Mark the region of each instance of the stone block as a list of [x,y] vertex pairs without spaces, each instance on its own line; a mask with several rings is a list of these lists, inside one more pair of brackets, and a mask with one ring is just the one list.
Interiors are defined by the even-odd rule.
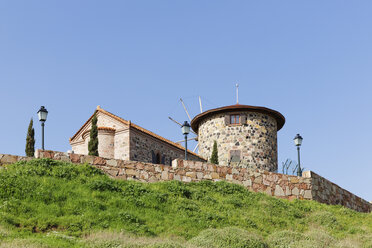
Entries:
[[144,164],[140,163],[137,163],[137,166],[136,166],[138,170],[143,170],[144,168]]
[[312,194],[311,190],[305,190],[304,194],[304,198],[307,199],[312,199]]
[[298,196],[299,194],[299,189],[296,187],[292,189],[292,195]]
[[262,184],[262,176],[259,176],[254,179],[254,183],[258,184]]
[[35,158],[31,157],[27,157],[21,156],[16,156],[18,157],[17,160],[18,161],[29,161]]
[[126,175],[133,176],[137,175],[137,174],[136,170],[132,169],[126,169],[125,172]]
[[105,170],[106,173],[113,177],[116,177],[118,175],[119,171],[120,170],[113,169],[109,169],[111,170]]
[[231,174],[226,174],[226,180],[232,181],[233,179],[233,175]]
[[246,187],[251,187],[252,186],[252,182],[249,178],[248,180],[243,181],[243,185]]
[[189,177],[182,177],[182,181],[185,182],[191,182],[192,179]]
[[220,178],[218,173],[214,172],[212,172],[211,175],[212,179],[219,179]]
[[[36,158],[40,158],[42,150],[41,149],[37,149],[36,151],[35,149],[34,157]],[[1,160],[1,156],[0,154],[0,158]]]
[[195,165],[195,169],[199,171],[202,170],[202,162],[196,162]]
[[181,181],[181,176],[179,175],[174,175],[174,180]]
[[16,163],[18,159],[18,156],[8,155],[9,154],[4,154],[1,159],[0,162],[0,164],[9,164]]
[[302,177],[309,178],[311,178],[311,171],[305,171],[302,173]]
[[275,190],[274,194],[275,196],[279,196],[280,197],[285,196],[285,194],[282,188],[278,185],[275,186]]
[[212,180],[212,176],[209,174],[205,174],[203,178],[204,179]]
[[44,158],[48,158],[53,159],[54,157],[54,152],[52,151],[46,150],[41,152],[41,157]]
[[196,178],[196,173],[194,172],[186,172],[186,177],[195,178]]
[[[96,165],[106,165],[106,160],[101,157],[94,157],[93,164]],[[70,158],[71,156],[72,155],[77,155],[75,154],[70,154]]]
[[204,175],[203,172],[198,172],[196,173],[197,179],[202,179]]
[[148,180],[149,176],[149,175],[146,171],[142,171],[140,175],[140,179]]
[[163,171],[161,174],[161,179],[164,180],[168,180],[169,179],[168,172],[167,171]]
[[105,161],[107,162],[106,163],[108,166],[117,167],[117,161],[114,159],[109,159]]
[[286,191],[286,196],[287,196],[291,195],[291,191],[289,187],[287,186],[285,187]]
[[69,153],[69,158],[71,163],[81,163],[80,156],[81,155],[71,153],[70,155]]
[[211,172],[215,171],[216,166],[212,164],[208,164],[207,167],[208,167],[208,171]]
[[159,181],[156,177],[152,176],[148,179],[148,183],[149,181],[150,183]]
[[297,177],[293,177],[295,176],[289,178],[291,183],[299,183],[299,178]]
[[94,160],[95,157],[93,156],[87,155],[83,155],[85,156],[81,156],[81,163],[93,164]]
[[263,192],[269,195],[270,196],[272,196],[272,191],[270,187],[267,187],[265,191]]
[[262,180],[263,185],[269,186],[271,183],[272,182],[268,181],[266,177],[264,176]]
[[131,169],[136,169],[136,164],[133,162],[127,162],[125,163],[124,164],[124,168]]

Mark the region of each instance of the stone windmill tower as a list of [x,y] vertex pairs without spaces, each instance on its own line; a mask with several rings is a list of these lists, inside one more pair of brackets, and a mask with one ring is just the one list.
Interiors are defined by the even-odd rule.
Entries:
[[277,131],[281,129],[285,122],[284,116],[277,111],[263,107],[236,104],[236,105],[227,106],[209,110],[201,113],[193,118],[191,125],[192,129],[198,134],[199,150],[199,155],[209,159],[211,155],[214,141],[216,141],[218,146],[219,164],[230,166],[239,166],[262,169],[270,171],[277,171],[278,166],[277,155]]

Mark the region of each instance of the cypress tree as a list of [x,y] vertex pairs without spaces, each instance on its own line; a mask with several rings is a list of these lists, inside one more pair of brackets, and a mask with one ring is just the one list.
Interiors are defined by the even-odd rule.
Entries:
[[211,163],[216,164],[218,165],[219,161],[218,163],[218,154],[217,143],[218,142],[214,141],[212,153],[210,160]]
[[25,150],[26,156],[31,157],[33,157],[34,156],[35,148],[34,149],[35,141],[34,136],[35,132],[33,126],[33,119],[31,118],[28,128],[28,130],[26,140],[26,146]]
[[95,113],[92,119],[92,124],[90,132],[90,140],[88,144],[88,147],[89,155],[98,156],[99,156],[98,149],[98,136],[97,119],[96,115]]

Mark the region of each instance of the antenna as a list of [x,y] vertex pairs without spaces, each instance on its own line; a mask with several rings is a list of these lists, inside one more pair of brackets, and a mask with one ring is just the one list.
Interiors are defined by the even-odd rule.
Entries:
[[183,101],[181,97],[180,100],[182,104],[189,119],[191,122],[191,118],[189,114]]
[[202,107],[201,97],[199,95],[199,100],[200,108],[201,114],[203,112]]
[[236,97],[237,101],[236,104],[239,104],[239,91],[238,93],[239,84],[236,84]]

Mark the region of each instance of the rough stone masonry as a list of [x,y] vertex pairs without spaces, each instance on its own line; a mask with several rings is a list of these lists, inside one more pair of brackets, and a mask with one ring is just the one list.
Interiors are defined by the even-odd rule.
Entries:
[[214,142],[217,141],[219,164],[224,166],[239,167],[262,169],[270,171],[276,171],[278,166],[277,157],[277,132],[284,125],[285,119],[279,112],[267,108],[238,104],[209,110],[198,115],[192,120],[191,125],[194,131],[198,133],[199,151],[200,156],[206,158],[210,158]]
[[[262,192],[278,198],[289,199],[298,199],[315,200],[322,203],[337,205],[341,205],[360,212],[371,212],[372,207],[370,203],[344,189],[311,171],[307,171],[303,173],[302,177],[294,176],[271,172],[263,170],[239,167],[219,166],[198,161],[187,161],[176,159],[172,161],[172,165],[156,164],[134,161],[104,158],[86,155],[71,154],[61,152],[37,150],[35,154],[36,158],[47,158],[81,164],[85,163],[90,164],[102,170],[113,178],[125,180],[136,180],[144,182],[152,182],[172,180],[176,180],[184,182],[195,182],[203,180],[219,181],[222,180],[242,185],[248,189],[255,192]],[[0,165],[10,164],[18,161],[34,159],[26,157],[0,154]]]

